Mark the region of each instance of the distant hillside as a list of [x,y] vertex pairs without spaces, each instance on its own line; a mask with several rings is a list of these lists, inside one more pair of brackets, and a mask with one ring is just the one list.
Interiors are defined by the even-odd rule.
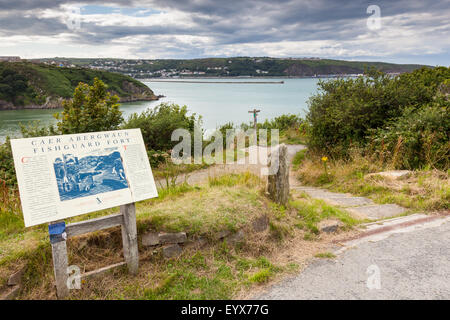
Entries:
[[142,83],[128,76],[117,73],[81,68],[68,68],[25,62],[0,62],[0,110],[31,108],[60,108],[63,100],[71,98],[75,88],[80,82],[92,83],[94,78],[97,77],[107,84],[110,92],[119,96],[121,102],[137,101],[144,100],[158,100],[152,90]]
[[42,59],[44,61],[56,64],[60,63],[118,72],[138,78],[161,77],[240,77],[244,76],[261,77],[278,77],[282,76],[301,77],[313,77],[335,75],[362,74],[367,68],[373,67],[386,73],[398,73],[409,72],[424,66],[422,65],[385,63],[381,62],[368,62],[336,60],[313,58],[285,58],[287,59],[264,57],[237,57],[235,58],[176,59],[135,60],[119,59],[90,59],[64,58]]

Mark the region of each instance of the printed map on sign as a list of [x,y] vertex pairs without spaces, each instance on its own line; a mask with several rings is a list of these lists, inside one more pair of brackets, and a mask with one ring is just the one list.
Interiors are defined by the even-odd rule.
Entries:
[[125,130],[21,139],[12,139],[11,143],[26,227],[62,219],[90,212],[104,209],[128,203],[139,201],[157,196],[157,192],[140,129]]

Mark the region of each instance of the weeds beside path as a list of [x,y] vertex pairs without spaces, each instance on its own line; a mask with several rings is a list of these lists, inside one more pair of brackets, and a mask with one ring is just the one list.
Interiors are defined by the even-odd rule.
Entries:
[[426,213],[439,212],[448,212],[450,208],[450,182],[448,172],[432,169],[414,170],[404,177],[398,179],[375,174],[380,171],[389,170],[376,162],[360,156],[356,156],[347,161],[341,160],[332,161],[328,163],[328,172],[326,173],[319,157],[303,157],[303,158],[295,173],[294,182],[309,186],[321,188],[340,193],[347,193],[361,197],[366,197],[377,204],[395,204],[405,208],[410,212],[422,212]]

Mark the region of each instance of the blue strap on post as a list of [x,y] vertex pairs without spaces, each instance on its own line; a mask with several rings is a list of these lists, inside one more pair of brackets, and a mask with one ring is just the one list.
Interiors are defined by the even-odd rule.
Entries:
[[68,238],[67,237],[65,230],[66,230],[66,225],[64,221],[62,222],[55,223],[53,224],[48,225],[50,240],[51,244],[59,242],[64,241]]

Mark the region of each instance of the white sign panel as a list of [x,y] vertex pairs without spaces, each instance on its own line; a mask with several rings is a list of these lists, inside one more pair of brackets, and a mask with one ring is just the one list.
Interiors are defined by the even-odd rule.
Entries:
[[140,129],[112,131],[30,138],[18,139],[11,140],[12,149],[25,223],[27,227],[134,202],[150,198],[157,197],[157,191]]

